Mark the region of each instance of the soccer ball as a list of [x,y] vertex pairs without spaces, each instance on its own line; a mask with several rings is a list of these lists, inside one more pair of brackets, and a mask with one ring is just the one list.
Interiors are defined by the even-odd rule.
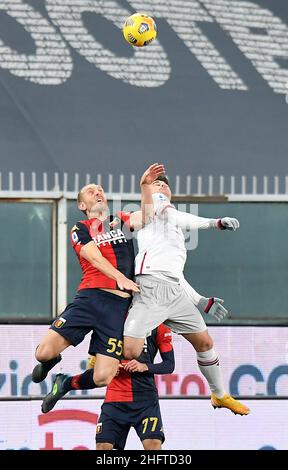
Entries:
[[153,18],[144,14],[136,13],[126,19],[123,28],[123,34],[126,41],[130,44],[137,47],[141,47],[146,46],[150,43],[156,38],[157,34],[157,29],[156,24]]

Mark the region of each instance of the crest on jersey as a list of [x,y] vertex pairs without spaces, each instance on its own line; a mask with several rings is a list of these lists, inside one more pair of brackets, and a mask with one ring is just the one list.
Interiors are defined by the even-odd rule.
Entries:
[[100,434],[102,431],[102,423],[98,423],[96,427],[96,434]]
[[117,217],[115,217],[109,224],[110,228],[114,228],[120,221],[121,220]]
[[67,320],[62,317],[61,317],[55,321],[54,326],[57,328],[61,328],[65,323],[66,321]]

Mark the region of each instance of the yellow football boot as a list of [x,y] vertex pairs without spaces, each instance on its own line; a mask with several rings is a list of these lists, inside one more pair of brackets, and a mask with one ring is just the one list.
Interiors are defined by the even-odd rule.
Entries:
[[213,393],[211,396],[211,403],[214,409],[219,408],[226,408],[230,410],[236,415],[236,414],[243,415],[247,415],[250,413],[250,409],[245,405],[235,399],[230,395],[229,394],[225,394],[222,398],[217,398]]

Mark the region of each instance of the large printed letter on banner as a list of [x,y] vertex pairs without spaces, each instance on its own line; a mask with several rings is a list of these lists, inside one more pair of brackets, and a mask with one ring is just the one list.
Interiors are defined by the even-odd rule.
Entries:
[[71,75],[73,65],[69,50],[64,41],[47,19],[42,16],[29,5],[21,0],[0,0],[0,11],[3,10],[10,16],[20,23],[31,36],[35,43],[36,53],[27,55],[16,51],[9,47],[0,39],[0,67],[7,69],[13,74],[37,84],[52,85],[58,85],[66,81]]
[[281,61],[287,61],[288,57],[288,27],[277,17],[270,11],[261,7],[255,3],[250,2],[227,0],[212,0],[214,1],[202,0],[209,11],[217,20],[224,30],[228,32],[239,48],[252,63],[274,91],[278,93],[287,93],[288,71],[285,67],[281,66]]
[[214,18],[210,16],[206,9],[196,0],[134,0],[129,1],[136,11],[148,11],[152,16],[166,18],[165,19],[191,52],[197,59],[211,77],[218,85],[221,89],[227,89],[248,90],[247,86],[232,68],[207,37],[200,28],[201,22],[207,22],[211,23],[215,22]]

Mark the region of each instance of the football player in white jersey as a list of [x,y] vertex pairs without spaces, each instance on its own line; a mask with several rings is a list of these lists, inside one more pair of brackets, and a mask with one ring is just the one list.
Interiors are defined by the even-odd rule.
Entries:
[[149,209],[143,207],[147,224],[137,234],[139,250],[135,262],[136,283],[140,285],[140,293],[135,293],[124,327],[124,355],[127,360],[139,357],[143,348],[144,340],[149,333],[160,324],[165,322],[174,332],[183,336],[196,349],[198,366],[208,382],[211,390],[211,403],[214,408],[226,407],[236,414],[247,415],[250,411],[248,407],[233,398],[225,391],[218,357],[213,346],[213,341],[208,332],[206,324],[201,313],[210,313],[220,321],[227,314],[227,310],[222,306],[223,300],[215,298],[207,298],[198,294],[184,278],[183,272],[187,254],[185,244],[185,239],[182,230],[205,229],[236,230],[240,227],[237,219],[226,217],[219,219],[209,219],[178,211],[170,202],[171,194],[168,180],[165,176],[161,176],[155,181],[150,183],[150,197],[145,202],[150,202]]

